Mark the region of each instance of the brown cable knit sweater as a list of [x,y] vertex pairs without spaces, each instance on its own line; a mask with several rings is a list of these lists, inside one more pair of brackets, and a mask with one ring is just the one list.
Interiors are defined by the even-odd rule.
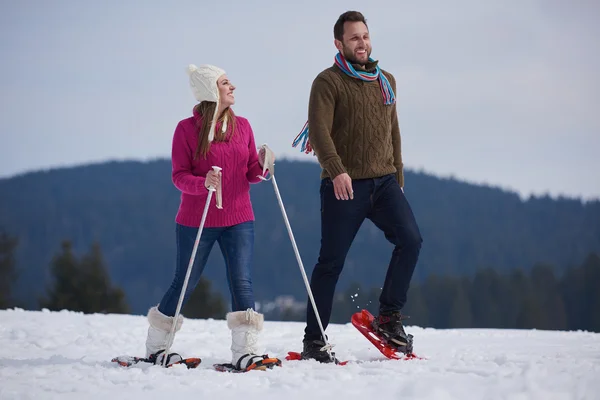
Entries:
[[[361,179],[379,177],[394,172],[401,187],[404,186],[400,133],[396,105],[385,105],[378,80],[369,82],[348,76],[334,64],[320,73],[313,82],[310,95],[308,115],[309,139],[322,168],[321,178],[327,177],[334,178],[345,171],[353,179]],[[352,65],[357,70],[374,71],[377,61],[364,66]],[[396,81],[392,74],[381,70],[385,74],[396,94]]]

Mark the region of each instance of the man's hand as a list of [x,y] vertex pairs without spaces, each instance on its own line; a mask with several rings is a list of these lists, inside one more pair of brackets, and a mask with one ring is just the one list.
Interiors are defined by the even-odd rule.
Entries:
[[352,181],[350,177],[347,173],[342,173],[333,179],[334,188],[334,192],[337,200],[344,200],[353,199],[353,194]]

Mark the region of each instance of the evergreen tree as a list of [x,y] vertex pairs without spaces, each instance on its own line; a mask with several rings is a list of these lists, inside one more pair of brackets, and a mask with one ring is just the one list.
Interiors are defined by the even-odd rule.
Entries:
[[567,325],[567,319],[565,306],[559,286],[552,267],[548,265],[536,265],[531,272],[531,285],[534,296],[540,304],[539,325],[533,327],[537,329],[544,329],[555,330],[566,329]]
[[212,291],[211,282],[202,277],[183,308],[182,312],[187,318],[206,319],[210,318],[219,319],[224,319],[227,311],[224,300],[220,294]]
[[516,328],[518,325],[517,320],[522,319],[521,314],[526,295],[530,292],[530,278],[523,270],[518,269],[511,272],[507,278],[507,293],[504,300],[504,306],[502,312],[506,314],[505,324],[499,327],[504,328]]
[[562,295],[566,309],[568,322],[568,329],[571,330],[581,329],[586,323],[586,305],[582,300],[581,294],[585,291],[585,275],[582,267],[578,267],[567,270],[560,284]]
[[8,308],[14,305],[11,297],[12,287],[17,277],[16,272],[14,251],[18,244],[18,240],[15,238],[10,236],[5,232],[0,232],[0,309]]
[[544,321],[543,309],[540,301],[533,292],[525,292],[522,298],[522,303],[516,321],[516,328],[521,329],[533,329],[543,325]]
[[416,284],[411,286],[408,293],[406,308],[401,312],[411,318],[406,321],[406,325],[413,325],[423,327],[431,326],[429,322],[429,312],[426,300],[423,293],[423,285]]
[[85,255],[80,262],[80,271],[82,276],[81,280],[83,284],[82,291],[83,295],[80,300],[82,305],[82,311],[88,313],[100,312],[103,313],[129,313],[129,308],[125,301],[125,294],[121,288],[113,287],[104,261],[99,243],[93,243],[89,253]]
[[596,254],[590,254],[582,266],[584,281],[583,291],[582,289],[580,305],[586,317],[580,329],[584,329],[594,332],[600,332],[600,294],[598,289],[600,286],[600,257]]
[[47,298],[40,300],[40,307],[52,310],[58,310],[67,309],[77,311],[81,311],[81,307],[79,303],[82,296],[81,291],[81,282],[78,263],[73,253],[72,244],[70,241],[63,241],[61,245],[61,252],[53,257],[51,264],[51,274],[53,278],[53,287],[49,292]]
[[61,246],[61,252],[52,259],[51,272],[53,279],[53,284],[48,293],[48,298],[39,300],[41,307],[56,311],[64,309],[89,313],[128,313],[129,309],[125,301],[125,295],[121,288],[112,287],[101,252],[100,247],[97,243],[93,244],[89,253],[83,256],[81,260],[77,259],[73,252],[71,241],[64,241]]
[[490,328],[498,327],[501,323],[503,316],[501,312],[500,304],[504,299],[507,294],[502,288],[501,278],[495,270],[490,268],[478,270],[472,282],[470,294],[474,322],[477,327]]
[[470,300],[468,295],[470,284],[469,279],[463,279],[457,282],[456,281],[449,318],[449,326],[453,328],[470,328],[473,323],[473,316],[472,316]]

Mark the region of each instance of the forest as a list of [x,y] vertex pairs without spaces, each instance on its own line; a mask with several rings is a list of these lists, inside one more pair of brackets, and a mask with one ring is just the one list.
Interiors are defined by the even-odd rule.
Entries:
[[[406,310],[414,324],[437,327],[486,326],[527,327],[531,325],[567,329],[596,326],[591,311],[598,302],[585,284],[598,286],[597,258],[600,253],[600,201],[540,196],[523,199],[515,193],[491,186],[475,185],[452,178],[441,178],[419,171],[407,170],[405,192],[413,209],[424,239]],[[146,162],[119,161],[34,172],[0,180],[0,231],[2,235],[2,279],[4,307],[12,305],[30,309],[61,303],[51,295],[57,279],[56,260],[77,259],[84,273],[80,279],[102,276],[112,303],[105,301],[96,312],[126,312],[140,314],[156,303],[172,279],[175,256],[175,217],[180,195],[171,182],[169,160],[160,159]],[[256,244],[254,262],[254,284],[257,301],[266,302],[281,296],[291,296],[299,302],[306,302],[306,292],[274,192],[268,181],[253,186],[251,192],[256,220]],[[374,307],[393,247],[370,221],[366,221],[351,248],[338,287],[334,321],[347,321],[349,312],[357,307]],[[320,238],[319,205],[319,167],[315,162],[281,160],[277,164],[277,182],[308,276],[318,256]],[[199,304],[212,302],[217,314],[226,312],[229,299],[222,258],[216,246],[209,259],[199,296]],[[279,311],[272,318],[303,320],[297,310]],[[579,315],[589,309],[589,322]],[[555,310],[552,317],[537,310]],[[94,294],[94,287],[80,289]],[[101,267],[92,267],[94,258]],[[202,315],[205,310],[190,311]]]

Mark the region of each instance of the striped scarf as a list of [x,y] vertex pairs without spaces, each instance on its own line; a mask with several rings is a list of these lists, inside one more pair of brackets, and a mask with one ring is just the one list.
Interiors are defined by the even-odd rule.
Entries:
[[[378,80],[380,85],[383,99],[385,105],[391,105],[396,103],[395,95],[389,82],[378,66],[374,72],[356,71],[340,52],[338,52],[335,57],[335,64],[346,74],[351,77],[365,81],[373,81]],[[301,142],[301,150],[307,154],[313,151],[309,141],[308,134],[308,122],[306,122],[300,133],[297,135],[292,144],[293,147],[297,147]],[[375,61],[371,58],[369,58],[370,63]]]

